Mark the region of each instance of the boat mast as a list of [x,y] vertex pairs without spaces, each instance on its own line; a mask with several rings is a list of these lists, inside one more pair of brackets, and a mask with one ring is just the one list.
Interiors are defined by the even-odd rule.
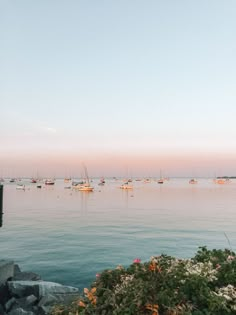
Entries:
[[86,179],[88,185],[89,184],[90,184],[89,178],[88,175],[87,167],[84,165],[83,165]]

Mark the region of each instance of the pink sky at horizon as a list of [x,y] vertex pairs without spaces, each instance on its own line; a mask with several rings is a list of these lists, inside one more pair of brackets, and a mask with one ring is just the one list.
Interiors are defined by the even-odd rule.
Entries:
[[1,113],[0,136],[0,177],[32,177],[38,174],[43,177],[81,176],[83,162],[87,165],[89,176],[134,176],[160,176],[160,169],[164,177],[185,176],[190,177],[236,175],[236,92],[236,60],[235,56],[236,2],[219,0],[205,1],[112,1],[71,1],[70,5],[65,0],[51,1],[34,1],[26,0],[21,3],[9,1],[4,1],[0,23],[0,33],[2,40],[0,64],[0,80],[1,84],[0,99]]
[[5,177],[33,177],[38,175],[42,177],[63,177],[70,176],[75,178],[80,177],[83,172],[83,163],[87,166],[90,177],[96,177],[105,176],[109,177],[113,176],[122,177],[160,177],[160,170],[163,176],[170,177],[180,176],[195,177],[234,176],[236,175],[236,155],[211,153],[205,154],[188,153],[182,154],[181,153],[148,155],[149,154],[116,154],[110,153],[82,155],[78,153],[74,155],[60,152],[62,153],[34,154],[30,155],[20,154],[10,157],[6,155],[0,157],[0,176]]

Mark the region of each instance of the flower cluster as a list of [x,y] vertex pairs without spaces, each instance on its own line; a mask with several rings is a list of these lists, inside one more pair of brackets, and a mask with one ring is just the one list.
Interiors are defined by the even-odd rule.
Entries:
[[234,311],[236,311],[236,288],[232,285],[230,285],[230,284],[225,287],[220,288],[216,290],[217,291],[213,293],[217,296],[222,297],[227,301],[230,306],[230,308]]
[[191,260],[187,260],[185,266],[186,270],[186,274],[187,276],[192,275],[197,275],[205,278],[209,281],[212,281],[217,280],[217,276],[216,278],[217,273],[217,269],[215,269],[214,270],[213,265],[210,261],[208,262],[203,262],[205,263],[199,262],[200,263],[195,263]]
[[122,292],[127,289],[127,288],[130,284],[134,278],[134,275],[122,275],[121,278],[121,283],[115,285],[114,290],[115,290],[115,294],[117,294],[121,292]]
[[126,314],[137,315],[236,315],[236,254],[230,250],[209,250],[205,247],[201,247],[193,259],[179,259],[165,255],[156,256],[152,256],[150,261],[142,263],[140,258],[135,258],[128,268],[119,265],[114,270],[104,270],[101,274],[97,274],[95,280],[90,289],[84,289],[84,295],[80,297],[78,301],[69,308],[55,308],[53,315],[122,315]]

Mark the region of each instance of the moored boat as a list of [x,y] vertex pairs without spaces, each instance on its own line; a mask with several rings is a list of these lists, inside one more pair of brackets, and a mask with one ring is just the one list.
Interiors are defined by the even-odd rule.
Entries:
[[46,179],[45,181],[45,185],[54,185],[55,183],[55,181],[51,179]]
[[87,169],[85,165],[83,165],[85,177],[85,182],[81,183],[83,184],[79,184],[73,187],[77,189],[80,191],[85,191],[90,192],[94,190],[94,187],[91,186],[90,181],[88,174],[88,173]]
[[130,189],[128,190],[133,189],[133,187],[131,184],[130,186],[128,181],[124,183],[118,188],[126,190]]
[[17,184],[16,189],[19,190],[25,190],[25,185],[21,184]]
[[89,192],[94,190],[94,186],[93,188],[90,184],[85,184],[76,186],[77,187],[79,191],[88,191]]
[[195,179],[193,178],[189,180],[189,184],[197,184],[199,182]]
[[218,178],[213,181],[217,184],[225,184],[226,183],[226,179],[220,178]]
[[105,180],[103,176],[100,180],[100,183],[99,181],[98,185],[103,186],[105,184]]

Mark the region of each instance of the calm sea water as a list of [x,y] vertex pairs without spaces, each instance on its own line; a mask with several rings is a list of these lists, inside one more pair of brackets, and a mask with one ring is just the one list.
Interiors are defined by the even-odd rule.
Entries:
[[236,249],[236,180],[224,185],[213,184],[212,179],[199,179],[197,185],[190,185],[187,179],[171,179],[162,185],[156,182],[146,183],[133,181],[134,188],[132,191],[122,190],[118,188],[122,182],[115,180],[106,180],[106,184],[102,187],[98,185],[98,180],[93,180],[94,192],[89,193],[65,189],[64,180],[57,180],[54,186],[42,186],[42,189],[37,189],[35,184],[26,183],[26,191],[16,190],[16,184],[4,183],[4,206],[3,225],[0,229],[0,241],[1,259],[11,259],[20,265],[23,271],[32,271],[40,274],[44,280],[57,282],[82,288],[88,286],[95,278],[96,273],[108,268],[112,268],[120,264],[127,266],[137,257],[144,261],[149,259],[151,255],[167,254],[185,258],[193,256],[196,252],[199,246],[206,245],[210,248],[229,248]]

